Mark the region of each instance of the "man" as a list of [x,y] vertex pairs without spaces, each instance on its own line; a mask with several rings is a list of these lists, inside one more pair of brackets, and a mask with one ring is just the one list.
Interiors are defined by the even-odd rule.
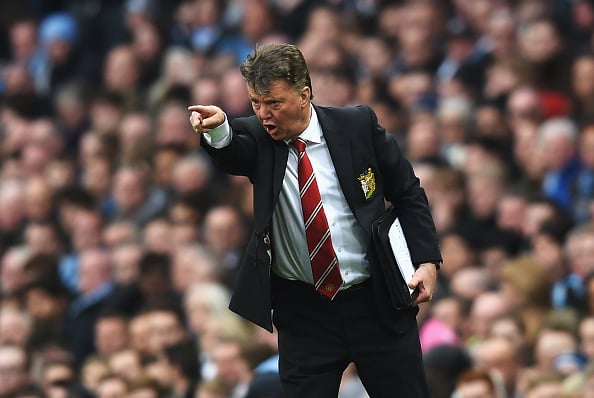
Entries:
[[[415,318],[418,303],[430,300],[436,281],[436,270],[441,258],[425,194],[408,161],[404,159],[395,140],[387,135],[369,107],[327,108],[313,105],[311,81],[302,53],[293,45],[272,44],[257,48],[240,67],[256,116],[234,119],[230,125],[223,110],[216,106],[190,105],[190,121],[196,132],[201,134],[203,146],[217,165],[229,173],[248,176],[254,186],[254,232],[247,247],[230,306],[233,311],[272,332],[272,320],[278,329],[281,381],[288,397],[326,397],[337,396],[342,373],[350,362],[354,362],[363,383],[371,397],[428,397]],[[384,211],[385,199],[395,204],[408,239],[412,260],[418,269],[408,285],[420,292],[412,308],[398,312],[391,307],[385,280],[378,273],[380,269],[369,246],[371,225]],[[314,220],[305,229],[302,208]],[[311,190],[312,168],[318,183]],[[300,184],[304,193],[300,201]]]
[[111,355],[124,349],[128,346],[129,339],[128,328],[128,319],[125,314],[115,310],[111,311],[107,310],[99,314],[94,324],[94,341],[95,353],[102,358],[107,358]]
[[0,349],[0,397],[10,397],[21,389],[30,384],[30,375],[29,373],[30,359],[29,353],[21,346],[10,344],[1,344]]
[[471,369],[461,374],[456,383],[456,389],[452,397],[455,398],[496,398],[496,384],[491,375],[488,371],[481,369]]

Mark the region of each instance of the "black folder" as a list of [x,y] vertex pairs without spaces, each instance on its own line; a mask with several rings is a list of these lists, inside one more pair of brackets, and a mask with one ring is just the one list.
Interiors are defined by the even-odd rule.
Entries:
[[[371,230],[371,237],[373,246],[375,250],[381,274],[384,276],[392,303],[393,307],[400,310],[411,306],[418,293],[416,289],[411,291],[407,283],[411,280],[405,281],[405,277],[409,277],[414,270],[409,267],[413,267],[407,247],[402,248],[402,245],[406,245],[405,238],[399,223],[397,211],[395,207],[390,205],[382,215],[382,216],[372,223]],[[395,258],[401,258],[400,264]]]

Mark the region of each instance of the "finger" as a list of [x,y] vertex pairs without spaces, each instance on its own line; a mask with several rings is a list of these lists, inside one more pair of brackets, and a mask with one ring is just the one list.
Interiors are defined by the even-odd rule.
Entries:
[[206,107],[202,105],[192,105],[187,108],[190,111],[202,112],[205,111]]
[[417,305],[423,302],[427,302],[430,301],[431,297],[430,293],[425,289],[424,288],[420,288],[418,294],[413,303],[413,305]]
[[431,296],[427,291],[422,291],[424,292],[419,293],[418,300],[421,302],[426,302],[430,300]]
[[218,108],[214,106],[208,105],[195,105],[187,107],[189,108],[187,109],[192,112],[197,112],[202,117],[208,117],[216,115]]
[[203,118],[201,114],[195,111],[192,112],[192,116],[194,119],[194,124],[201,125],[203,122]]
[[190,123],[195,132],[199,134],[203,132],[202,124],[203,120],[201,116],[196,112],[195,111],[191,113],[190,119]]
[[217,115],[213,115],[208,117],[202,118],[200,124],[202,128],[209,129],[214,128],[220,125],[222,123],[221,122]]

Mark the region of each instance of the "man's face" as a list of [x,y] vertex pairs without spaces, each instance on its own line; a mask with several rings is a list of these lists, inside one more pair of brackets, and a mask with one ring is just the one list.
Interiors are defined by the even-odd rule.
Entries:
[[8,396],[15,392],[20,388],[26,384],[28,377],[28,373],[26,367],[26,358],[21,348],[10,346],[6,346],[0,349],[0,396]]
[[308,126],[310,115],[310,89],[306,87],[298,91],[291,87],[285,80],[279,79],[271,83],[266,94],[259,94],[248,84],[247,88],[249,98],[251,102],[254,112],[270,136],[275,140],[281,140],[290,139],[298,136]]
[[113,318],[104,318],[99,320],[95,325],[95,344],[97,352],[101,355],[107,356],[125,348],[128,342],[127,328],[127,324],[121,319],[115,317]]
[[155,311],[150,318],[150,341],[152,353],[161,353],[164,348],[171,346],[183,340],[184,336],[184,331],[174,314],[167,311]]

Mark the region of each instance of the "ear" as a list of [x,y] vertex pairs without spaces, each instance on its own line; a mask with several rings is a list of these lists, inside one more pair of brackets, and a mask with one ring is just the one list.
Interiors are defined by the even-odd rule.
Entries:
[[305,87],[301,89],[300,96],[300,105],[301,107],[305,107],[309,105],[310,100],[311,96],[311,90],[309,87]]

